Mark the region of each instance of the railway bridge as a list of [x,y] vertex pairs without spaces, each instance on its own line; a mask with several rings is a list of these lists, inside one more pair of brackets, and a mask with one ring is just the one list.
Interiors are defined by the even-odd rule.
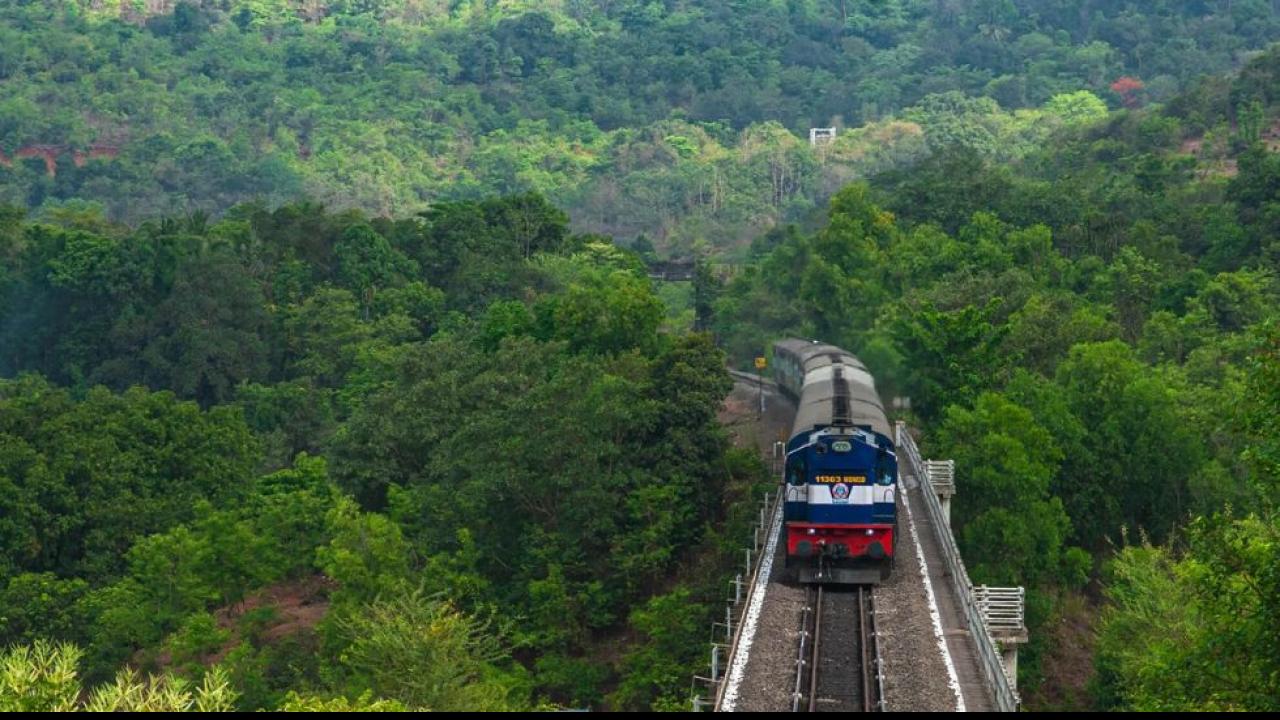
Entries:
[[[752,545],[744,551],[743,571],[732,582],[723,621],[714,625],[708,672],[694,679],[694,709],[724,711],[854,710],[933,711],[1017,711],[1020,702],[1016,689],[1017,647],[1026,641],[1023,589],[972,586],[950,527],[950,501],[957,491],[953,461],[922,458],[910,427],[899,421],[895,428],[900,478],[897,498],[901,542],[893,574],[884,584],[871,588],[817,590],[783,583],[782,510],[777,491],[763,501]],[[769,399],[770,412],[763,416],[771,438],[790,427],[794,409],[771,381],[743,373],[734,373],[740,391]],[[783,456],[779,442],[767,451],[777,474]]]

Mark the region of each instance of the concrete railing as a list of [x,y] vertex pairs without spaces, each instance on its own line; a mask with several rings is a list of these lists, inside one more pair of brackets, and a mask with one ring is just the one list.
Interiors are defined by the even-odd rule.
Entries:
[[905,423],[899,421],[896,426],[897,446],[900,468],[904,459],[911,473],[923,484],[926,511],[934,528],[938,530],[940,547],[956,597],[960,600],[968,629],[973,638],[982,672],[993,693],[997,711],[1016,712],[1020,704],[1020,699],[1007,673],[998,648],[989,631],[974,595],[973,588],[940,503],[933,489],[928,466],[923,460]]
[[983,585],[974,587],[975,600],[988,627],[995,633],[1005,632],[1012,633],[1025,633],[1025,590],[1021,587],[993,587]]
[[935,493],[947,496],[955,495],[954,470],[954,460],[925,460],[924,467]]

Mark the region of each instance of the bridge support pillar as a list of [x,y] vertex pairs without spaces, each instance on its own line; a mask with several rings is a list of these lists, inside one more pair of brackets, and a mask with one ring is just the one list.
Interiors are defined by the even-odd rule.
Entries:
[[1003,663],[1011,686],[1015,691],[1017,688],[1018,652],[1018,643],[1011,643],[1005,644],[1001,643],[999,646]]

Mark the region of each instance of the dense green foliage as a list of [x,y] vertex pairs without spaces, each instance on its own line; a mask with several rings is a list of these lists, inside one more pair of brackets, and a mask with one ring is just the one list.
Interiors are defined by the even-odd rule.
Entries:
[[[1191,78],[1236,67],[1242,54],[1280,37],[1280,16],[1264,0],[1088,0],[984,0],[980,2],[777,0],[467,1],[209,0],[128,2],[63,0],[0,7],[0,153],[0,201],[51,208],[72,197],[102,202],[113,218],[136,222],[161,214],[219,213],[238,201],[261,197],[273,205],[303,197],[396,217],[420,210],[429,201],[538,190],[569,210],[580,228],[627,237],[645,232],[678,249],[745,242],[762,225],[803,216],[847,180],[919,157],[930,148],[960,141],[1005,157],[1024,151],[1054,125],[1095,114],[1102,104],[1083,89],[1119,104],[1168,99]],[[834,147],[814,152],[805,141],[812,126],[848,129]],[[1136,76],[1138,90],[1114,93],[1110,84],[1122,76]]]
[[1242,418],[1248,430],[1242,458],[1251,470],[1249,477],[1264,506],[1247,515],[1226,511],[1194,521],[1187,530],[1184,544],[1156,546],[1146,541],[1124,548],[1107,567],[1109,606],[1103,615],[1098,646],[1098,690],[1104,702],[1126,709],[1143,710],[1185,709],[1275,711],[1280,693],[1280,633],[1280,521],[1276,514],[1280,472],[1274,462],[1277,435],[1273,432],[1280,405],[1280,332],[1274,322],[1259,331],[1246,375],[1246,399]]
[[139,538],[193,518],[193,508],[202,501],[221,507],[243,504],[251,489],[245,481],[257,463],[257,446],[239,413],[227,407],[205,413],[167,393],[148,393],[138,388],[118,396],[98,387],[79,400],[33,376],[14,382],[0,382],[0,518],[0,573],[51,572],[97,582],[120,572],[126,551]]
[[529,708],[541,700],[599,705],[623,668],[652,667],[651,675],[608,700],[619,708],[681,702],[701,644],[698,633],[641,656],[604,647],[600,639],[629,631],[660,635],[668,618],[644,614],[655,589],[686,563],[700,570],[674,592],[688,623],[705,624],[719,599],[720,539],[710,532],[740,500],[749,503],[758,465],[729,453],[715,414],[729,386],[722,356],[707,336],[660,332],[665,313],[636,257],[598,237],[571,234],[565,216],[535,193],[473,202],[442,203],[418,217],[395,221],[326,212],[317,205],[239,206],[215,223],[199,216],[122,228],[91,211],[63,214],[51,223],[27,222],[18,211],[3,214],[0,372],[19,376],[0,382],[0,643],[76,642],[81,671],[92,682],[108,681],[123,664],[199,680],[213,663],[225,671],[239,708],[327,705],[307,697],[373,698],[438,710]]
[[[927,453],[959,462],[955,527],[975,581],[1029,586],[1033,647],[1022,655],[1022,687],[1034,693],[1060,598],[1100,580],[1108,603],[1097,628],[1097,706],[1142,709],[1273,709],[1276,692],[1276,503],[1280,489],[1280,373],[1275,325],[1280,298],[1280,51],[1257,54],[1280,33],[1276,4],[1258,0],[707,1],[64,0],[0,5],[0,539],[0,700],[21,709],[60,707],[255,709],[529,709],[545,704],[680,709],[762,474],[753,456],[728,450],[715,415],[728,386],[722,351],[742,363],[783,334],[819,337],[854,350],[873,368],[885,397],[909,396]],[[643,268],[661,255],[697,255],[692,287],[653,286]],[[838,127],[831,144],[809,145],[810,126]]]
[[1237,520],[1224,515],[1192,525],[1188,548],[1183,552],[1147,545],[1126,548],[1109,566],[1107,595],[1110,603],[1103,616],[1098,648],[1099,686],[1105,701],[1125,710],[1179,710],[1189,708],[1220,711],[1275,711],[1280,697],[1280,661],[1277,656],[1280,599],[1280,523],[1252,516]]
[[[1081,586],[1129,535],[1156,544],[1124,550],[1110,575],[1113,606],[1101,623],[1097,699],[1105,706],[1151,709],[1271,708],[1277,647],[1270,607],[1275,533],[1277,384],[1274,325],[1280,317],[1280,246],[1273,223],[1280,191],[1280,169],[1265,122],[1280,109],[1280,52],[1260,57],[1229,85],[1206,83],[1160,109],[1118,112],[1106,121],[1061,130],[1054,143],[1012,164],[994,164],[966,146],[938,152],[911,171],[890,171],[833,197],[825,226],[810,234],[791,228],[766,234],[753,248],[759,259],[724,288],[717,302],[717,326],[734,359],[742,364],[780,334],[799,333],[855,349],[875,372],[883,394],[909,396],[929,454],[958,461],[954,527],[975,582],[1028,585],[1033,644],[1020,663],[1024,689],[1034,690],[1056,596]],[[1166,627],[1183,628],[1187,635],[1163,635]]]

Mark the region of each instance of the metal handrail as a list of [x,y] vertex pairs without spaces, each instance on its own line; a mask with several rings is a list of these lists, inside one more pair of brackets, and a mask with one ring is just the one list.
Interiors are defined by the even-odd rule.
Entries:
[[[725,669],[730,668],[737,653],[741,635],[743,614],[750,605],[752,597],[756,590],[758,573],[764,556],[765,538],[768,534],[766,530],[779,520],[782,504],[782,488],[778,489],[765,498],[761,512],[761,523],[756,527],[758,531],[753,542],[754,557],[746,583],[749,590],[739,603],[732,604],[730,608],[736,607],[738,611],[732,627],[732,641],[727,645],[728,651],[725,657]],[[711,708],[718,711],[721,706],[726,685],[722,674],[712,681],[716,686],[714,703]]]
[[[1020,705],[1020,699],[1009,678],[1002,659],[972,592],[972,586],[952,532],[938,532],[943,558],[956,595],[960,599],[968,629],[975,642],[982,672],[993,692],[997,711],[1016,712]],[[900,457],[905,455],[916,479],[929,483],[924,489],[925,507],[935,529],[949,528],[941,506],[932,489],[927,466],[905,424],[899,420],[896,427],[897,449]]]

